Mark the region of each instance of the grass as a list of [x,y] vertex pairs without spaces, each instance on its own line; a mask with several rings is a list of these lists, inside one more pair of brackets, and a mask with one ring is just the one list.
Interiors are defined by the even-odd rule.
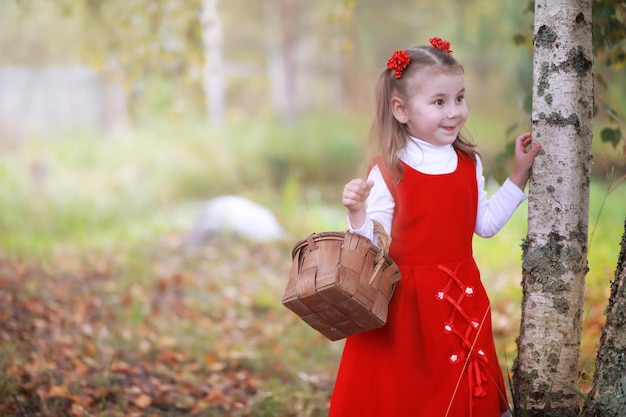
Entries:
[[[182,363],[170,362],[170,369],[157,367],[157,372],[200,383],[207,374],[237,372],[254,379],[254,393],[241,415],[323,415],[343,344],[328,342],[281,306],[280,299],[289,270],[291,245],[313,231],[345,230],[345,213],[339,202],[343,182],[359,173],[363,132],[353,132],[345,122],[311,119],[290,130],[270,125],[215,129],[200,125],[161,125],[104,139],[87,135],[35,140],[0,150],[0,264],[16,266],[11,274],[0,270],[0,277],[21,282],[14,288],[26,301],[40,298],[61,312],[68,306],[85,311],[110,309],[107,315],[89,323],[102,339],[88,365],[102,389],[119,390],[120,363],[148,359],[157,363],[182,354]],[[521,242],[526,233],[526,207],[524,203],[501,232],[491,239],[475,239],[475,255],[493,304],[494,330],[499,352],[510,368],[515,352],[521,296]],[[597,226],[590,246],[581,365],[582,370],[591,373],[625,215],[619,189],[606,197],[606,181],[592,181],[590,223]],[[179,244],[193,224],[203,202],[211,197],[231,193],[244,195],[272,209],[291,236],[273,245],[250,245],[234,242],[212,244],[193,254],[179,250]],[[23,361],[20,342],[14,340],[0,347],[0,364],[4,370]],[[73,334],[84,325],[68,317],[48,323]],[[109,397],[100,398],[101,409],[115,398],[121,410],[133,396],[114,391]],[[84,352],[94,352],[89,339],[77,333],[76,345]],[[16,393],[15,381],[0,377],[0,391]],[[23,279],[18,272],[21,264],[30,271]]]
[[[76,247],[103,248],[115,246],[120,242],[142,242],[189,225],[198,204],[211,197],[231,193],[244,195],[270,207],[295,230],[302,222],[284,211],[298,211],[313,207],[312,223],[332,216],[323,194],[327,184],[352,176],[360,158],[354,132],[349,131],[345,123],[333,129],[307,128],[305,134],[282,130],[274,127],[253,127],[249,129],[210,129],[202,125],[158,125],[146,130],[104,139],[84,135],[28,142],[13,148],[5,148],[0,155],[0,206],[4,208],[0,214],[0,248],[12,254],[46,254],[63,243]],[[304,189],[302,184],[318,181],[318,187]],[[301,229],[305,230],[312,224],[304,222]],[[305,128],[313,122],[304,122]]]

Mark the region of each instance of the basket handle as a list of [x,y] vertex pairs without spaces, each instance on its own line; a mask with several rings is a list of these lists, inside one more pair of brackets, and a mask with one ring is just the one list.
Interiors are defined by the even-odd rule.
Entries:
[[307,244],[309,251],[309,252],[314,250],[318,248],[317,247],[313,238],[312,235],[308,235],[306,239],[307,240]]
[[380,222],[372,219],[374,230],[374,232],[377,237],[377,242],[380,250],[375,259],[376,266],[368,283],[372,284],[377,277],[384,263],[385,258],[388,254],[391,239]]
[[381,252],[385,252],[379,257],[384,258],[384,256],[388,255],[389,248],[391,240],[390,236],[387,233],[381,223],[375,220],[372,220],[374,233],[377,237],[378,246],[381,250]]

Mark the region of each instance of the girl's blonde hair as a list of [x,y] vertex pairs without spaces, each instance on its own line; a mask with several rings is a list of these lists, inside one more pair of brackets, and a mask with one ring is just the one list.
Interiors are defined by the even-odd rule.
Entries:
[[[429,46],[418,46],[406,50],[410,58],[409,64],[402,72],[401,78],[395,78],[393,70],[386,69],[379,75],[376,90],[376,114],[370,130],[370,144],[374,155],[385,170],[391,174],[397,182],[402,178],[402,167],[398,158],[398,152],[406,145],[406,141],[409,134],[407,126],[397,121],[392,113],[390,102],[394,95],[406,100],[411,96],[408,91],[411,76],[417,72],[426,69],[437,72],[452,73],[464,72],[462,65],[448,52]],[[476,160],[477,153],[474,145],[460,133],[452,144],[454,148]]]

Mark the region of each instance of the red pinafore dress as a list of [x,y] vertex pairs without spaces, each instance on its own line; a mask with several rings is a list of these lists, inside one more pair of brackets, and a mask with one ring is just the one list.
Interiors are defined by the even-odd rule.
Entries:
[[476,220],[478,195],[474,160],[458,152],[458,168],[450,174],[432,175],[421,173],[404,164],[402,181],[395,184],[383,173],[396,204],[392,225],[390,255],[400,268],[402,275],[389,306],[387,326],[349,337],[346,341],[330,406],[329,417],[499,417],[507,408],[506,393],[493,339],[489,301],[472,255],[472,240]]

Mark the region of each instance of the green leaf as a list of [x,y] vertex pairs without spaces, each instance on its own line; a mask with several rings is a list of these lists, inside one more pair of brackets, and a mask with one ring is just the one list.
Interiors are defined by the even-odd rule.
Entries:
[[612,147],[617,147],[617,146],[621,139],[622,134],[620,129],[618,128],[614,129],[610,128],[606,127],[608,128],[604,128],[601,132],[601,138],[602,142],[606,142],[610,143],[614,146]]
[[517,47],[525,42],[525,36],[521,34],[515,34],[512,39],[512,40]]

